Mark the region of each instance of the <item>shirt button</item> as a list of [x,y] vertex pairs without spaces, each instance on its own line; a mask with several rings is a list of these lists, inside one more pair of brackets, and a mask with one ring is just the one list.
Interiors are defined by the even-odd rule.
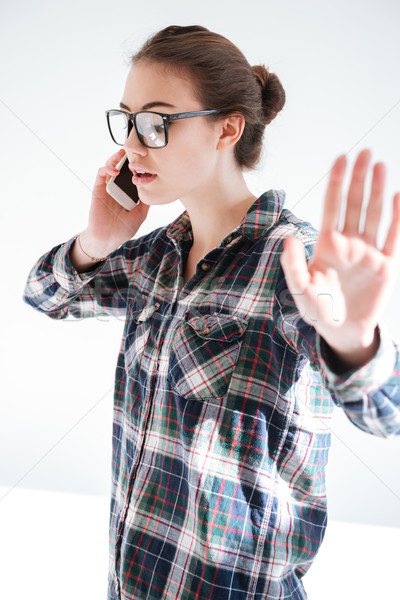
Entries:
[[203,263],[202,263],[201,267],[203,271],[207,271],[209,270],[211,265],[209,263],[205,262]]
[[204,335],[209,335],[210,333],[210,329],[206,326],[205,325],[201,331],[201,334]]
[[232,240],[233,239],[232,236],[228,236],[226,239],[226,244],[229,244]]
[[154,306],[155,306],[156,310],[157,309],[160,307],[160,303],[158,302],[156,302]]

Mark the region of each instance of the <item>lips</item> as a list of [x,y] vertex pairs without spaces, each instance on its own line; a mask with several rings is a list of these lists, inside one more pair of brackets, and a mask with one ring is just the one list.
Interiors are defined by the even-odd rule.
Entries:
[[129,168],[133,174],[132,181],[135,185],[144,185],[152,182],[157,176],[156,174],[148,170],[147,168],[140,165],[133,164],[132,166],[130,163]]
[[141,165],[135,164],[129,164],[129,169],[136,175],[146,174],[149,175],[154,175],[156,174],[147,168]]

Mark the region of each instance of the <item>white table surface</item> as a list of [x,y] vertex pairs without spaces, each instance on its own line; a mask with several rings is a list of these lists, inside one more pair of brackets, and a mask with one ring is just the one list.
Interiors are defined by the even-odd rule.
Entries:
[[[8,493],[8,488],[0,488],[0,597],[9,600],[106,600],[108,560],[108,521],[109,499],[105,497],[72,494],[15,488]],[[309,600],[376,600],[400,598],[399,580],[400,568],[399,554],[400,542],[400,529],[330,521],[322,547],[304,580]]]

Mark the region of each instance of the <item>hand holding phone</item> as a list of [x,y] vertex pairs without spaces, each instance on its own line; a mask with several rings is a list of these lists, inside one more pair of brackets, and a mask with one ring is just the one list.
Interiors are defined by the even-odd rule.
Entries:
[[[88,227],[85,231],[85,243],[91,247],[92,256],[105,256],[133,237],[136,233],[147,216],[149,206],[140,202],[138,197],[131,193],[129,208],[125,208],[122,204],[108,193],[107,188],[109,182],[116,179],[118,175],[115,172],[115,168],[124,161],[128,164],[124,150],[122,149],[110,157],[103,167],[99,168],[93,188]],[[133,174],[128,169],[131,179]]]

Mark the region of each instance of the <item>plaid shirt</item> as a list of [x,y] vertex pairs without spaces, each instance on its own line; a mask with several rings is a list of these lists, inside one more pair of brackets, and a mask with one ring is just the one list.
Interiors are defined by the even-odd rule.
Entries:
[[283,207],[284,192],[270,190],[254,203],[240,225],[198,263],[195,275],[183,286],[182,266],[191,244],[190,220],[186,212],[168,226],[125,243],[90,272],[78,274],[70,262],[70,247],[76,236],[40,258],[29,274],[24,301],[55,319],[112,315],[126,318],[116,369],[114,404],[110,543],[109,600],[131,599],[144,600],[219,600],[306,599],[302,579],[320,547],[327,523],[325,471],[331,439],[330,424],[334,404],[340,405],[350,420],[362,430],[384,437],[400,434],[400,349],[380,328],[381,346],[375,358],[360,369],[338,377],[328,367],[324,345],[315,330],[301,319],[286,286],[280,263],[284,237],[295,234],[302,241],[310,258],[317,235],[315,230]]

